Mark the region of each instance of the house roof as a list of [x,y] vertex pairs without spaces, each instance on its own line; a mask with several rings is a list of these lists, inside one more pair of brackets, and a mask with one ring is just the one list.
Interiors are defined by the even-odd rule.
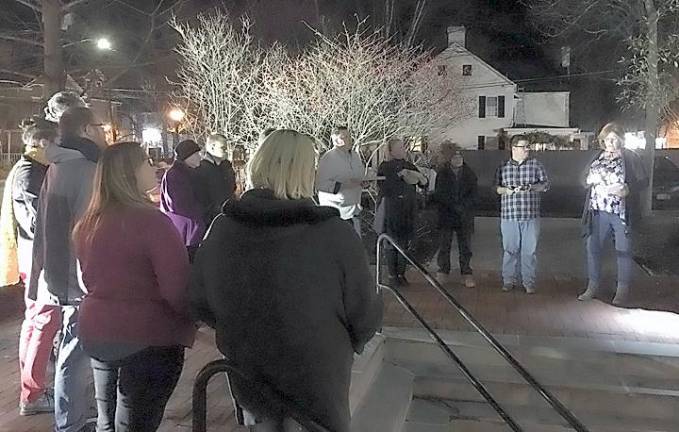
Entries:
[[454,53],[456,54],[463,53],[470,56],[475,59],[486,67],[495,75],[502,81],[509,85],[517,86],[516,84],[506,76],[504,75],[485,61],[469,50],[457,43],[453,42],[444,50],[435,57],[444,57],[446,52]]

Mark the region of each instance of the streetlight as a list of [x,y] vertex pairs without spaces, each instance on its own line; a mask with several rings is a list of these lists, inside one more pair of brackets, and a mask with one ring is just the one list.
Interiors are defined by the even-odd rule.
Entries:
[[96,45],[97,49],[104,51],[111,51],[112,49],[112,45],[111,41],[107,38],[103,37],[100,38],[96,40]]
[[168,113],[168,117],[174,122],[178,125],[184,119],[185,115],[185,112],[180,108],[176,107],[171,109]]
[[186,114],[184,110],[178,107],[173,107],[168,111],[167,115],[170,120],[174,123],[174,137],[173,142],[174,148],[178,144],[179,138],[179,128],[181,123],[185,117]]

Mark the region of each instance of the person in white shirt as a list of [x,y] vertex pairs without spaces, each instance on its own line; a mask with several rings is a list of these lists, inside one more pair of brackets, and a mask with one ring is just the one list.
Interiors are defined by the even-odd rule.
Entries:
[[353,149],[353,143],[350,132],[346,126],[340,126],[333,128],[331,139],[334,147],[322,156],[319,163],[317,184],[319,204],[323,206],[330,206],[338,209],[342,219],[352,224],[356,232],[361,236],[361,226],[358,216],[361,210],[361,197],[365,175],[365,166],[358,151]]

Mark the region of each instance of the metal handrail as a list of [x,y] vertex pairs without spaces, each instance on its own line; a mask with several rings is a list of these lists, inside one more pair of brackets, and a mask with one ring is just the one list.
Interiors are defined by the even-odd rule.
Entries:
[[475,328],[503,359],[509,363],[530,386],[540,394],[570,426],[578,432],[589,432],[579,419],[529,373],[470,313],[446,290],[438,282],[424,267],[417,262],[387,234],[381,234],[377,241],[376,274],[376,281],[378,288],[388,289],[399,301],[428,332],[442,350],[452,359],[475,388],[514,431],[522,431],[515,421],[507,414],[478,379],[474,377],[461,360],[426,322],[398,291],[381,283],[381,268],[382,244],[385,240],[394,247],[451,305],[455,307],[462,317]]
[[[254,377],[250,374],[246,373],[226,359],[213,361],[204,366],[196,377],[193,389],[192,402],[192,432],[207,432],[207,386],[211,378],[218,373],[224,373],[236,375],[247,382],[251,387],[255,389],[271,403],[278,408],[282,409],[286,414],[309,432],[333,432],[312,419],[293,401],[267,383],[262,379]],[[242,423],[242,416],[239,407],[235,406],[238,422]]]

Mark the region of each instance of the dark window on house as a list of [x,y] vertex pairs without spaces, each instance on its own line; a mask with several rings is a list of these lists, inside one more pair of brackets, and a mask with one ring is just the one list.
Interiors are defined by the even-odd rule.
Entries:
[[465,76],[471,76],[472,74],[472,65],[463,65],[462,68],[462,75]]
[[479,96],[479,118],[495,117],[500,118],[505,118],[505,96]]
[[438,65],[437,67],[437,71],[439,76],[443,76],[446,75],[446,65]]
[[484,136],[478,136],[477,141],[477,146],[478,150],[483,150],[485,149],[485,145],[486,137]]

